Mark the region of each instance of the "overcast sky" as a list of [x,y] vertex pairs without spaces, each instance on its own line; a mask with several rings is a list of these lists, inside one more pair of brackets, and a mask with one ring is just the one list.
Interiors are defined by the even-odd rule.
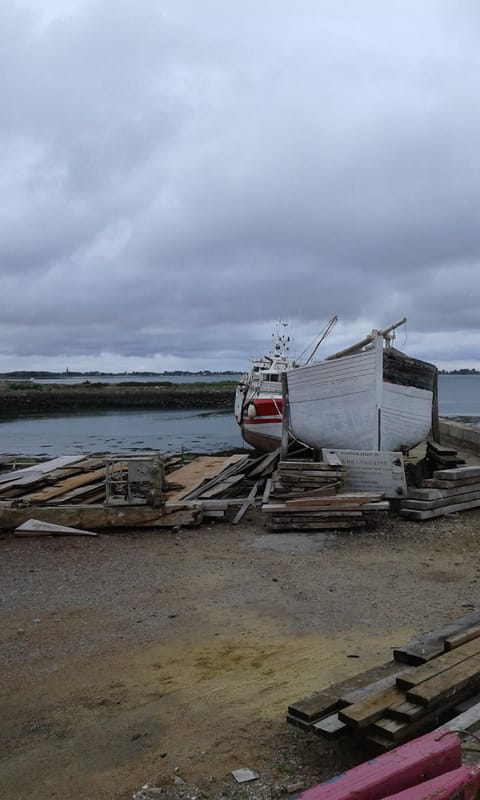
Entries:
[[0,371],[15,369],[243,369],[251,356],[263,353],[278,319],[291,322],[295,352],[301,351],[336,313],[340,320],[321,352],[328,354],[405,315],[409,320],[397,337],[397,347],[447,368],[480,365],[480,4],[472,0],[73,0],[0,0]]

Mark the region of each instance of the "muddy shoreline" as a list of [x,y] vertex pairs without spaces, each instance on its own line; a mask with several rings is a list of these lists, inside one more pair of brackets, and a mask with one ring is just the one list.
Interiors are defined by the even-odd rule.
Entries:
[[75,411],[85,409],[110,409],[143,408],[171,409],[206,408],[233,408],[235,386],[234,382],[178,384],[168,382],[150,383],[134,383],[109,385],[85,382],[74,386],[67,386],[59,384],[17,384],[11,383],[0,386],[0,415],[11,416],[59,411]]

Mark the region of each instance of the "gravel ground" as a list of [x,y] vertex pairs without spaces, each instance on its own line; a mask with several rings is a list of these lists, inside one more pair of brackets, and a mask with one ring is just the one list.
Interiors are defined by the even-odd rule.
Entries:
[[[133,532],[98,537],[17,539],[10,535],[0,536],[0,655],[2,716],[0,770],[0,798],[11,800],[62,798],[85,800],[127,800],[151,797],[266,800],[291,794],[362,760],[367,755],[350,743],[326,743],[285,724],[286,705],[332,683],[390,659],[392,647],[460,616],[479,604],[479,556],[480,510],[419,523],[389,517],[374,531],[351,534],[268,534],[259,513],[251,511],[240,526],[220,524],[176,532]],[[237,785],[230,772],[245,766],[257,772],[258,780]]]

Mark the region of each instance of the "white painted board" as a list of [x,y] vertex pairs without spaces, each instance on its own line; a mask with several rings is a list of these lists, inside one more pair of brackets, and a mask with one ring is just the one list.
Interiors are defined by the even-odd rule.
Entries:
[[407,496],[407,488],[405,476],[403,457],[402,453],[389,451],[353,450],[327,449],[326,453],[334,453],[348,469],[344,484],[344,492],[367,492],[372,491],[384,493],[385,497],[398,499]]

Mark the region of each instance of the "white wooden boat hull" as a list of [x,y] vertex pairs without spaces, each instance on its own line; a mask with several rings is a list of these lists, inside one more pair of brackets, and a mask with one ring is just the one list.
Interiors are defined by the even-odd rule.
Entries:
[[[314,448],[324,447],[363,450],[378,450],[385,451],[408,450],[427,437],[431,426],[433,390],[392,382],[383,379],[383,343],[379,340],[372,349],[294,370],[287,372],[289,403],[290,431],[295,438]],[[425,363],[409,359],[416,365]],[[409,357],[398,354],[406,361]],[[432,365],[425,365],[433,370]]]

